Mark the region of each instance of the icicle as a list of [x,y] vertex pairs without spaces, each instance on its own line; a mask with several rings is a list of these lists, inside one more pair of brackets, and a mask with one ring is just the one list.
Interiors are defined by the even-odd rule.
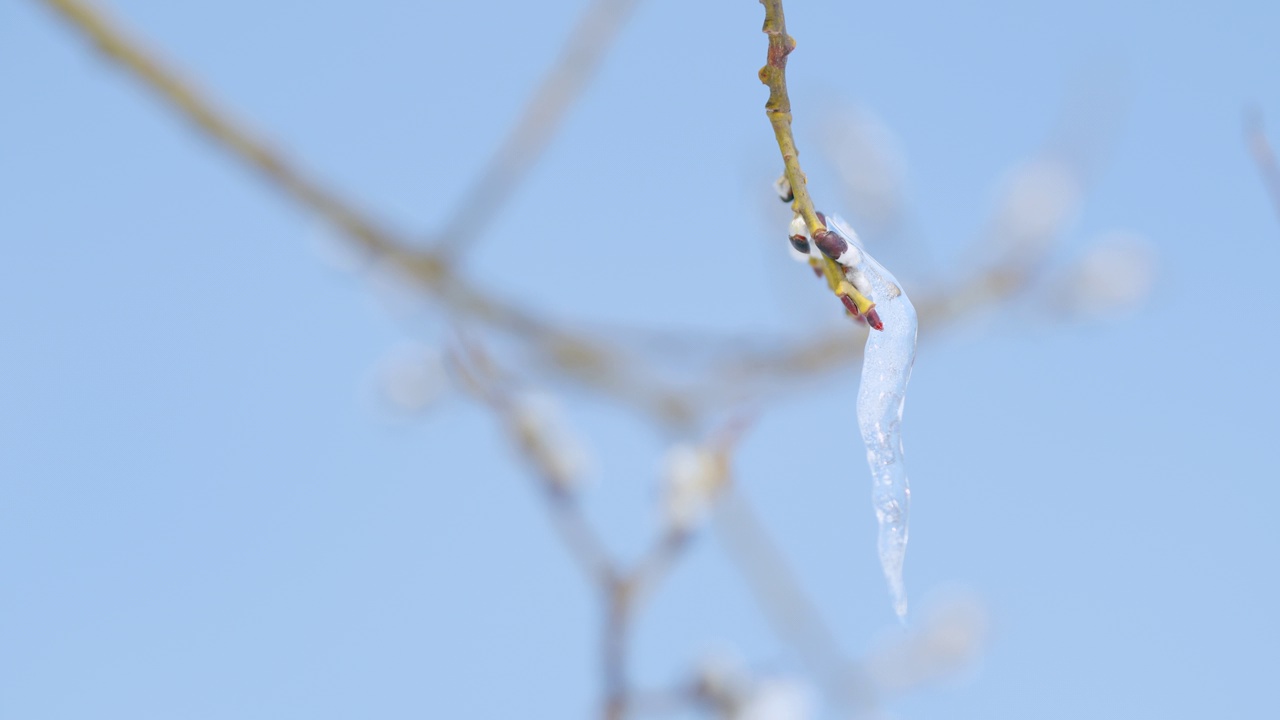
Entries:
[[839,218],[829,217],[829,226],[861,251],[850,254],[846,277],[875,304],[884,329],[868,333],[857,405],[858,420],[873,480],[873,501],[879,524],[878,552],[897,615],[905,621],[907,603],[902,573],[907,542],[910,489],[903,458],[901,427],[906,390],[914,361],[917,333],[917,319],[914,307],[893,275],[866,252],[851,229]]

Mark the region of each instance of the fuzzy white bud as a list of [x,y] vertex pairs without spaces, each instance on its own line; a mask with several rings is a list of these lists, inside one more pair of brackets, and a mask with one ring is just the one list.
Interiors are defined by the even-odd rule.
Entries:
[[1009,179],[996,226],[998,242],[1006,248],[1022,252],[1035,252],[1047,245],[1075,214],[1081,200],[1082,188],[1076,173],[1068,163],[1052,159],[1042,159],[1015,170]]
[[439,348],[425,345],[410,345],[395,349],[380,364],[377,372],[379,385],[383,395],[395,408],[408,412],[417,412],[423,410],[441,398],[448,386],[443,354]]
[[736,720],[805,720],[812,716],[814,692],[809,686],[797,680],[789,678],[766,678],[756,682],[742,707],[732,716]]
[[663,509],[664,519],[669,526],[687,532],[700,522],[727,478],[723,457],[709,449],[680,443],[669,450],[664,460],[663,482],[664,486]]
[[1132,309],[1148,296],[1154,283],[1156,271],[1155,251],[1148,239],[1132,233],[1112,232],[1101,237],[1089,249],[1064,280],[1058,294],[1060,303],[1071,313],[1086,316],[1114,316]]
[[957,675],[972,667],[979,656],[986,639],[989,624],[985,607],[975,596],[962,592],[953,595],[926,612],[918,628],[905,636],[899,631],[892,632],[886,642],[869,654],[865,662],[870,680],[885,694],[898,694]]
[[560,406],[550,395],[531,393],[516,398],[512,411],[512,418],[516,431],[525,450],[553,484],[564,490],[571,490],[579,484],[590,463],[588,454],[577,436],[571,432],[563,417]]

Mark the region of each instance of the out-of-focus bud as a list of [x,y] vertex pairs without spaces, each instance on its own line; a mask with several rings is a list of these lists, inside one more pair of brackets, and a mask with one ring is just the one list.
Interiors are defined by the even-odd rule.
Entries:
[[678,531],[688,531],[700,522],[713,501],[726,484],[728,476],[725,457],[715,450],[686,444],[679,444],[671,448],[664,459],[663,482],[663,512],[666,523]]
[[896,138],[883,122],[861,109],[827,114],[826,138],[830,148],[828,155],[834,163],[847,192],[846,200],[851,213],[872,237],[900,222],[903,203],[903,183],[905,163]]
[[721,653],[702,660],[696,674],[698,694],[716,709],[716,715],[734,720],[805,720],[812,716],[816,693],[809,684],[797,678],[778,676],[753,677],[734,655]]
[[1081,199],[1082,189],[1078,174],[1069,163],[1051,158],[1042,158],[1014,170],[1008,180],[998,211],[994,230],[997,249],[1003,252],[1034,253],[1042,251],[1076,214]]
[[377,372],[379,389],[388,402],[398,410],[416,412],[423,410],[441,398],[449,386],[443,355],[439,348],[427,345],[406,345],[391,352],[381,364]]
[[557,489],[568,491],[578,487],[591,462],[584,446],[565,422],[558,402],[551,396],[539,393],[527,393],[516,398],[511,409],[511,419],[523,449]]
[[805,720],[812,716],[814,691],[810,686],[797,679],[776,677],[762,679],[754,683],[739,711],[731,716],[736,720]]
[[956,593],[923,614],[923,621],[916,630],[905,636],[895,629],[891,639],[869,655],[865,664],[870,679],[883,694],[895,694],[955,676],[970,668],[980,655],[988,630],[987,614],[983,605],[975,596],[965,593]]
[[745,702],[748,681],[737,657],[731,654],[721,652],[703,659],[696,670],[697,693],[719,710],[718,715],[731,716]]
[[1123,232],[1110,232],[1098,238],[1086,253],[1057,285],[1054,299],[1059,308],[1072,315],[1090,317],[1115,317],[1137,308],[1150,294],[1156,274],[1156,253],[1151,243],[1140,235]]
[[782,202],[788,203],[792,202],[794,198],[793,190],[789,181],[784,173],[774,182],[774,188]]

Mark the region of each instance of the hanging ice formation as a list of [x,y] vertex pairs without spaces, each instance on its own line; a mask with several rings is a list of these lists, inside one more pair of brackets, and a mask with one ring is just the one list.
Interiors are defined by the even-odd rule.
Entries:
[[[866,252],[852,229],[838,217],[826,216],[827,226],[847,243],[836,257],[850,283],[874,303],[882,329],[869,331],[866,344],[857,407],[858,421],[873,481],[873,502],[879,525],[878,553],[897,615],[905,621],[907,602],[903,579],[903,566],[908,536],[910,489],[903,457],[901,427],[906,389],[911,373],[917,340],[917,317],[913,305],[893,275]],[[822,259],[814,242],[810,252]]]

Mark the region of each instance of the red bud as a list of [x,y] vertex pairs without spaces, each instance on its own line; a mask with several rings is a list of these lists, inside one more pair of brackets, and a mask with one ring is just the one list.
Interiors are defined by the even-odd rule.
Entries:
[[883,324],[875,308],[873,307],[866,312],[865,316],[867,323],[873,328],[878,331],[883,331]]

